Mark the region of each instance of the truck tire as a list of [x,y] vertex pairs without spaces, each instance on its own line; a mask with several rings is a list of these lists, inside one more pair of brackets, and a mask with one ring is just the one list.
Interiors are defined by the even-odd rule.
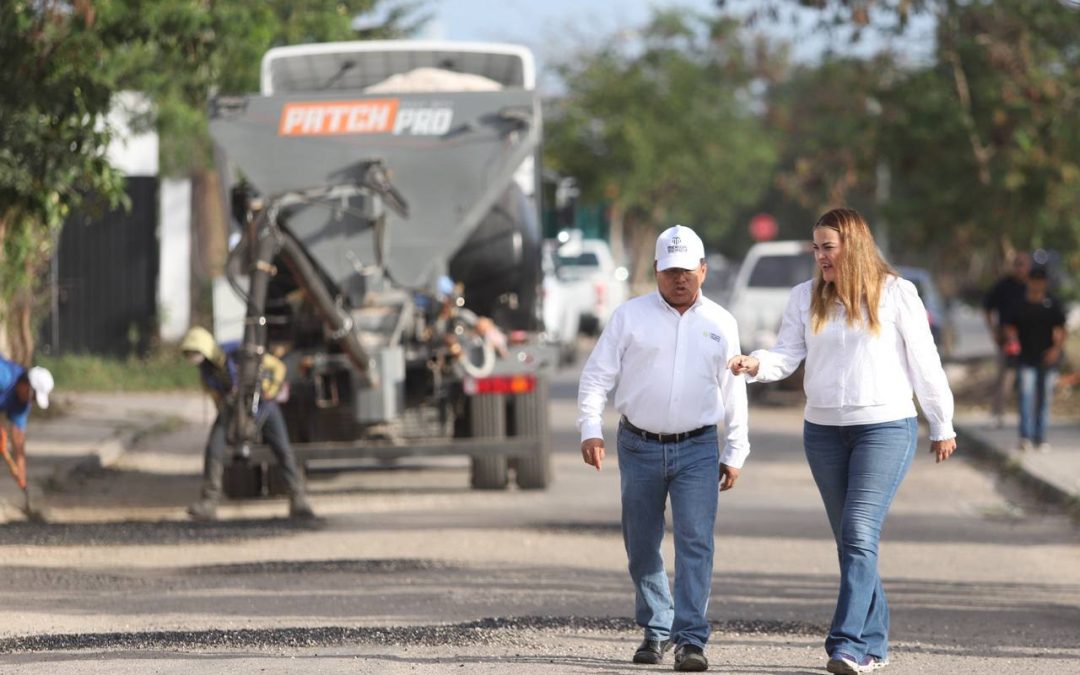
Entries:
[[517,458],[515,462],[515,481],[520,489],[546,489],[552,480],[553,471],[548,429],[548,402],[547,383],[545,379],[538,378],[535,390],[531,393],[515,396],[513,409],[515,435],[538,438],[539,445],[535,453],[531,455]]
[[250,499],[261,496],[263,491],[263,465],[242,461],[230,462],[225,466],[223,476],[223,492],[229,499]]
[[[474,396],[469,399],[471,432],[471,437],[498,438],[506,438],[506,404],[504,394]],[[496,490],[506,489],[509,482],[508,462],[506,456],[496,455],[485,455],[471,457],[470,485],[475,489]]]

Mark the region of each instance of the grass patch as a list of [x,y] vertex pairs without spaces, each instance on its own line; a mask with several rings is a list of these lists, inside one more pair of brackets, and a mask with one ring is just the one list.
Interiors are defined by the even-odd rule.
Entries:
[[200,387],[198,370],[183,359],[177,349],[160,349],[143,358],[131,357],[125,359],[88,355],[73,354],[58,356],[39,355],[34,362],[51,370],[55,379],[57,392],[70,391],[143,391],[194,390]]

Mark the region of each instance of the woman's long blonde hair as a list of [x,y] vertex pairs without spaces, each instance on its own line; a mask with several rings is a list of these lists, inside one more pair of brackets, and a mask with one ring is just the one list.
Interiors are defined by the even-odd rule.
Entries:
[[836,282],[832,283],[823,279],[820,267],[816,266],[811,307],[811,326],[814,333],[819,333],[835,312],[837,300],[845,307],[847,325],[851,328],[863,322],[871,333],[877,334],[881,328],[877,309],[886,277],[898,274],[881,256],[868,225],[862,216],[852,208],[837,208],[827,212],[818,219],[813,229],[825,227],[839,232],[842,247],[837,266]]

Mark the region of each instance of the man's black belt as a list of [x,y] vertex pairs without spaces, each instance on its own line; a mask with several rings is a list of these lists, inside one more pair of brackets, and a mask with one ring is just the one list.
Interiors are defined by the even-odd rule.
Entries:
[[651,432],[638,428],[629,421],[626,416],[622,416],[621,423],[626,429],[632,433],[648,440],[663,443],[668,443],[677,442],[698,436],[710,430],[715,429],[715,425],[707,425],[686,432],[674,433],[657,433]]

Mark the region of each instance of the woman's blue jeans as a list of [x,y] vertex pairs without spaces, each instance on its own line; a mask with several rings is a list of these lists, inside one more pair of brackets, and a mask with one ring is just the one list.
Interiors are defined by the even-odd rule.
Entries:
[[[675,645],[692,644],[703,647],[708,639],[710,628],[706,615],[711,587],[714,546],[714,533],[719,483],[719,448],[717,431],[713,429],[693,438],[674,443],[663,443],[647,440],[620,425],[618,436],[618,456],[621,486],[623,538],[628,557],[629,571],[636,590],[635,622],[644,628],[646,640],[671,640]],[[661,552],[665,523],[665,504],[669,497],[671,502],[675,555],[674,599],[670,589]]]
[[1057,376],[1057,369],[1043,366],[1019,365],[1018,376],[1020,419],[1019,434],[1021,439],[1027,439],[1036,444],[1045,442],[1053,393]]
[[858,660],[867,655],[883,660],[888,658],[889,609],[878,571],[878,552],[881,529],[891,502],[914,457],[917,441],[917,426],[915,417],[890,422],[849,426],[826,426],[804,422],[804,446],[810,468],[822,498],[838,549],[840,568],[840,585],[836,608],[825,646],[828,654],[841,650]]

